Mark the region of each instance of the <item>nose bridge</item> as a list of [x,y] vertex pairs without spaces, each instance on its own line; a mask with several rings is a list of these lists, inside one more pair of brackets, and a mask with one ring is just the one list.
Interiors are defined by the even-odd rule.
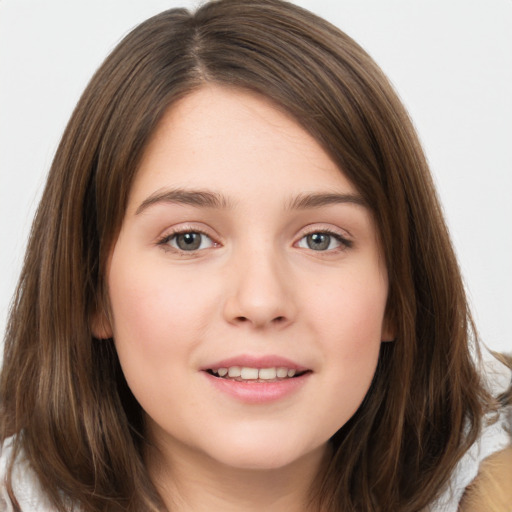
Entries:
[[285,255],[273,244],[267,241],[266,243],[249,244],[234,251],[232,264],[229,272],[231,281],[230,292],[227,298],[225,311],[228,321],[238,323],[249,323],[257,328],[272,324],[283,325],[291,321],[295,313],[291,281]]

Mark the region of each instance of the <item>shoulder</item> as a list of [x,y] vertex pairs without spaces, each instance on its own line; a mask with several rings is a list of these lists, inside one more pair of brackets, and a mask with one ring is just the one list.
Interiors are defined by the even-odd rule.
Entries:
[[17,509],[13,506],[7,486],[8,472],[12,463],[12,489],[22,512],[53,512],[55,509],[46,497],[37,478],[22,453],[18,454],[14,462],[12,462],[14,438],[12,437],[5,440],[0,447],[0,512],[12,512]]
[[[478,473],[474,479],[467,487],[460,503],[459,512],[479,512],[483,510],[491,512],[512,512],[512,447],[509,436],[508,446],[501,450],[496,451],[483,460],[479,466]],[[512,405],[510,401],[511,371],[507,366],[495,361],[490,376],[491,388],[499,393],[504,391],[508,388],[509,399],[505,401],[509,406],[504,405],[499,414],[497,423],[505,431],[512,436]]]
[[[436,501],[427,509],[431,512],[512,512],[510,482],[512,478],[512,451],[511,440],[512,422],[510,406],[503,406],[498,412],[487,415],[482,420],[482,428],[478,438],[458,462],[446,487]],[[512,372],[508,367],[496,360],[487,361],[482,369],[482,373],[492,394],[497,397],[510,387],[512,376]],[[498,500],[498,492],[502,494],[505,501],[508,505],[504,505],[500,508],[492,508],[494,502],[489,500],[489,494],[494,492],[493,499]]]
[[467,488],[460,503],[459,512],[479,512],[483,510],[495,512],[511,512],[512,508],[512,446],[492,455],[482,462],[477,476],[473,482]]

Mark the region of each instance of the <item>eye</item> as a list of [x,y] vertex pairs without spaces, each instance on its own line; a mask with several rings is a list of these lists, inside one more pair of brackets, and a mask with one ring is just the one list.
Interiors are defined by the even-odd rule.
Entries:
[[195,251],[209,248],[214,246],[215,244],[209,236],[203,233],[195,231],[185,231],[171,234],[164,237],[159,243],[159,245],[166,245],[171,247],[180,251]]
[[349,241],[337,234],[326,232],[315,232],[306,235],[300,239],[297,245],[299,247],[309,249],[316,251],[325,251],[337,249],[341,247],[348,247],[351,245]]

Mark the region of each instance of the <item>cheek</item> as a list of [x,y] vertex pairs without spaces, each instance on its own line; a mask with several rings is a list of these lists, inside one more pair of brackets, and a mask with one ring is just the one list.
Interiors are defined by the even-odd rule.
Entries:
[[151,346],[163,343],[168,347],[170,338],[177,339],[189,332],[199,329],[205,320],[198,312],[205,311],[206,303],[209,302],[207,289],[195,280],[191,280],[181,272],[171,272],[163,266],[143,264],[137,265],[132,261],[126,262],[121,258],[116,259],[114,254],[109,277],[109,294],[113,315],[114,331],[118,339],[135,339],[137,343]]
[[330,398],[330,411],[338,411],[332,425],[335,430],[345,423],[355,412],[363,400],[372,382],[378,360],[382,338],[382,329],[387,297],[387,280],[378,272],[370,273],[356,272],[336,281],[332,281],[328,291],[316,301],[310,301],[311,307],[310,321],[317,334],[317,338],[322,340],[325,364],[324,369],[328,371],[330,386],[326,391]]
[[331,424],[331,435],[345,424],[355,413],[363,401],[372,383],[378,361],[381,344],[381,332],[380,309],[375,305],[375,311],[371,311],[372,305],[365,300],[357,305],[352,302],[341,303],[342,313],[338,309],[338,316],[331,316],[331,325],[325,338],[324,350],[327,355],[325,368],[326,374],[330,376],[328,390],[325,394],[331,397],[325,409],[331,411],[332,417],[327,419]]
[[141,404],[152,403],[161,388],[169,387],[184,372],[190,371],[190,356],[199,344],[211,316],[212,301],[211,296],[204,284],[192,281],[182,272],[170,273],[166,266],[144,263],[138,263],[132,259],[127,261],[114,253],[109,276],[109,291],[113,321],[113,331],[115,344],[122,368],[129,385]]
[[370,347],[381,341],[383,324],[387,298],[387,281],[383,275],[375,269],[372,273],[361,271],[343,275],[338,279],[331,279],[324,293],[319,293],[309,301],[310,307],[310,319],[316,326],[324,331],[326,339],[332,340],[334,350],[345,352],[347,356],[354,351],[365,350],[366,344]]
[[[209,316],[206,303],[212,302],[207,293],[201,293],[197,283],[189,282],[182,272],[171,274],[161,266],[141,264],[118,257],[114,254],[109,275],[109,292],[113,322],[114,341],[124,375],[133,394],[148,414],[157,416],[162,407],[175,409],[186,393],[179,386],[190,372],[190,355],[201,341],[201,334]],[[167,393],[169,389],[173,390],[172,394]]]

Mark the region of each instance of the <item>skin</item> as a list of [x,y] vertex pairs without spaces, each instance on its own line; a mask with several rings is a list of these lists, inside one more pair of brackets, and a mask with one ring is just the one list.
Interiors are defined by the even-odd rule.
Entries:
[[[301,126],[265,99],[250,92],[207,85],[181,100],[166,113],[148,146],[132,188],[122,228],[111,254],[107,275],[112,319],[96,321],[97,336],[113,336],[127,382],[147,415],[147,437],[154,448],[146,453],[149,470],[166,503],[178,510],[306,511],[308,489],[328,454],[328,439],[352,416],[364,398],[375,372],[381,341],[394,338],[385,321],[388,281],[372,216],[355,189],[320,146]],[[285,357],[308,369],[308,375],[297,389],[278,400],[249,404],[218,390],[204,369],[223,359],[241,355]],[[176,232],[201,232],[199,248],[190,252],[179,248]],[[204,204],[189,192],[202,190],[224,199]],[[327,247],[311,246],[307,234],[326,233]],[[308,194],[324,194],[321,204],[301,200]],[[188,192],[177,197],[174,191]]]

